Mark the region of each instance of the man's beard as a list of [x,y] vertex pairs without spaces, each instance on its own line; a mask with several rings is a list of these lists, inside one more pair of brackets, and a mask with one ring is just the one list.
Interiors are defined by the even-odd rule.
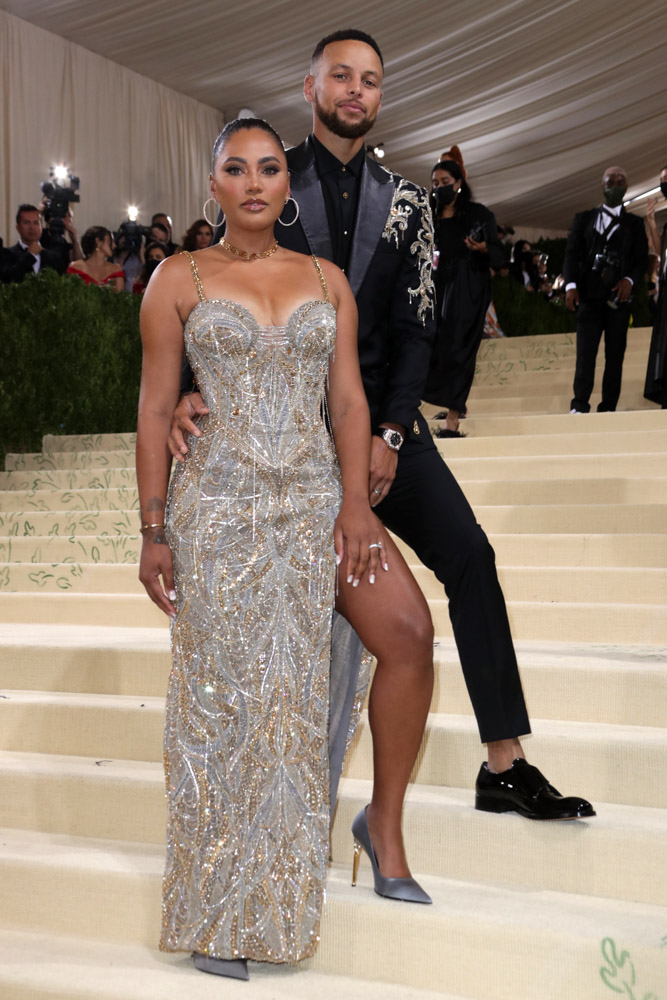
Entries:
[[363,136],[368,133],[374,124],[375,120],[370,118],[366,115],[359,121],[352,123],[345,122],[340,118],[336,109],[332,111],[327,111],[315,100],[314,105],[317,116],[320,121],[330,132],[342,138],[351,139],[356,139]]

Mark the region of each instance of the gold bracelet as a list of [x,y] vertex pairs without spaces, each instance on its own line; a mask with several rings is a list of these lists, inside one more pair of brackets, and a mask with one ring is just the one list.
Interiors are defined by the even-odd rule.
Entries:
[[140,533],[144,534],[143,533],[148,530],[158,528],[164,528],[164,523],[155,523],[153,524],[145,524],[140,527]]

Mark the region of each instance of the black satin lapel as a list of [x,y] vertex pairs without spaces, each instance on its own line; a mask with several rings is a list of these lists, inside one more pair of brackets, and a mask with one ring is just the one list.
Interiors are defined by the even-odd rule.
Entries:
[[362,172],[362,180],[353,241],[347,274],[354,296],[358,294],[385,225],[391,207],[394,190],[394,186],[388,178],[386,183],[380,183],[372,174],[366,163]]
[[291,173],[290,182],[291,194],[299,204],[299,219],[307,239],[311,252],[326,259],[331,260],[333,255],[332,246],[324,200],[314,161],[302,173]]

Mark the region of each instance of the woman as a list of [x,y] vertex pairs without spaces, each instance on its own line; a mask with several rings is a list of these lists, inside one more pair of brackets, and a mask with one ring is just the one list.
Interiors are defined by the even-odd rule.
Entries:
[[473,201],[458,147],[454,146],[432,170],[432,187],[435,222],[435,246],[437,253],[437,267],[434,273],[439,321],[426,387],[422,397],[428,402],[446,406],[448,410],[444,429],[439,436],[460,438],[459,419],[465,414],[467,398],[474,378],[476,356],[483,333],[485,315],[491,299],[491,268],[499,268],[503,262],[503,249],[498,237],[495,217],[486,207]]
[[[646,398],[661,405],[662,409],[667,409],[667,282],[667,221],[663,226],[661,236],[658,232],[655,220],[655,210],[659,198],[653,198],[649,203],[647,209],[647,222],[652,249],[659,255],[659,266],[658,277],[659,289],[649,355],[644,394]],[[667,165],[660,173],[660,187],[663,198],[667,198]]]
[[192,252],[209,247],[211,244],[213,236],[213,228],[202,218],[195,221],[187,231],[183,238],[181,250]]
[[[380,604],[397,603],[397,618],[418,619],[429,611],[400,554],[368,504],[370,421],[358,365],[355,302],[345,277],[333,264],[279,248],[272,231],[290,194],[287,165],[280,138],[264,121],[242,118],[225,126],[214,147],[210,193],[226,216],[226,237],[213,247],[168,258],[151,279],[142,304],[141,321],[144,350],[137,442],[137,469],[143,536],[140,577],[153,601],[172,618],[172,668],[167,707],[165,758],[169,804],[168,853],[163,895],[162,949],[193,951],[198,969],[246,978],[245,959],[295,963],[316,951],[329,844],[327,720],[333,601],[359,602],[372,629]],[[355,819],[354,836],[368,852],[387,895],[426,902],[430,900],[409,875],[400,834],[400,807],[424,729],[433,674],[428,683],[400,700],[414,745],[392,769],[379,798]],[[168,432],[178,396],[183,343],[209,411],[190,443],[188,460],[176,468],[167,504]],[[374,738],[400,744],[402,736],[373,718],[397,693],[387,670],[377,669],[369,709]],[[387,838],[381,808],[394,809],[398,800],[399,826]],[[327,407],[339,465],[322,416]],[[381,844],[382,874],[370,839]]]
[[133,283],[132,292],[135,294],[143,294],[150,278],[157,268],[160,263],[169,256],[168,247],[163,243],[153,241],[148,243],[145,249],[145,262],[143,266],[138,279]]
[[124,273],[117,263],[112,260],[113,250],[112,237],[110,231],[104,227],[94,226],[87,229],[81,239],[81,246],[83,254],[83,259],[72,262],[68,267],[66,273],[80,277],[87,284],[94,284],[111,288],[115,291],[122,291],[124,287]]

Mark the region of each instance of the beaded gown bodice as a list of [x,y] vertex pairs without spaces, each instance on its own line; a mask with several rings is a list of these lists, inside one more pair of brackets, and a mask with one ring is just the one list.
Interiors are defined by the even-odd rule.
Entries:
[[342,496],[334,450],[324,423],[323,406],[328,366],[335,346],[336,316],[322,277],[323,299],[306,302],[294,311],[284,327],[261,327],[248,309],[233,301],[204,299],[193,309],[184,329],[185,350],[210,413],[200,422],[201,437],[190,439],[187,460],[174,471],[167,508],[167,535],[174,557],[177,617],[172,625],[172,659],[165,732],[165,764],[169,810],[161,947],[166,950],[189,950],[227,959],[238,957],[277,962],[295,962],[316,951],[328,855],[329,801],[327,731],[332,620],[335,591],[333,525]]

